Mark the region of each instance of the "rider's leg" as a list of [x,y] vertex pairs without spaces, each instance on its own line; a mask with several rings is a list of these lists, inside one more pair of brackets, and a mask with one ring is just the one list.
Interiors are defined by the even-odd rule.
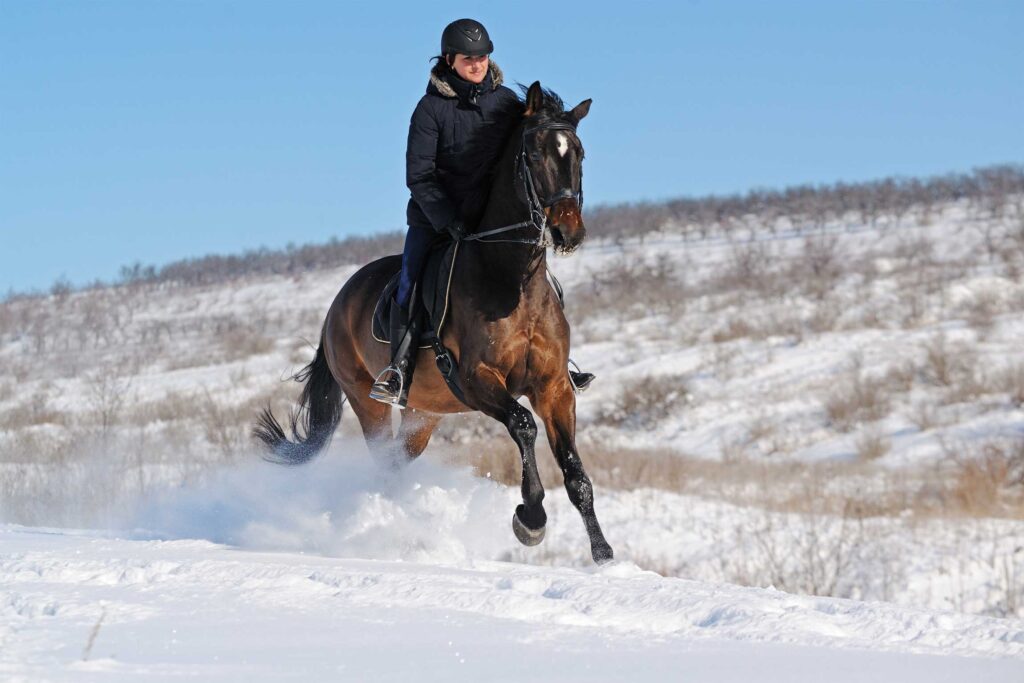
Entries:
[[399,284],[396,294],[396,300],[404,307],[410,307],[413,289],[418,282],[432,246],[442,237],[437,232],[430,228],[414,226],[410,226],[406,237],[402,259],[402,267]]
[[594,373],[585,372],[581,371],[578,365],[570,359],[571,367],[576,367],[576,371],[571,369],[568,372],[573,389],[576,394],[580,394],[588,388],[595,378]]
[[415,362],[418,343],[418,333],[413,294],[431,247],[438,238],[438,233],[429,228],[410,226],[405,243],[402,260],[402,269],[395,299],[392,303],[390,320],[391,364],[379,374],[371,389],[370,396],[379,401],[405,407]]

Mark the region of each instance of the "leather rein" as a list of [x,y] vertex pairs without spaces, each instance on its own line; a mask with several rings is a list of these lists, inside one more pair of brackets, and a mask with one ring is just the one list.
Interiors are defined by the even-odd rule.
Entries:
[[[564,187],[542,200],[538,194],[534,178],[527,161],[527,135],[542,130],[559,130],[572,132],[576,137],[576,127],[566,122],[552,122],[527,128],[523,131],[521,144],[514,160],[517,196],[528,205],[530,216],[528,220],[468,235],[462,238],[463,241],[478,241],[482,243],[518,243],[543,247],[553,246],[553,242],[544,210],[563,199],[576,199],[581,212],[583,204],[582,177],[582,159],[580,169],[580,189],[576,193],[569,187]],[[520,238],[483,239],[531,225],[538,231],[538,236],[532,239]]]

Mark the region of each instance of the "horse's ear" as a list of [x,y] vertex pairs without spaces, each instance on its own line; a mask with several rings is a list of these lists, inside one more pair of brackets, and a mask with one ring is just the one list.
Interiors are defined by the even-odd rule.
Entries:
[[543,92],[539,81],[535,81],[529,88],[526,95],[526,109],[523,116],[530,116],[536,113],[541,109],[543,101]]
[[580,120],[588,114],[592,103],[592,99],[586,99],[571,110],[569,114],[575,124],[578,124]]

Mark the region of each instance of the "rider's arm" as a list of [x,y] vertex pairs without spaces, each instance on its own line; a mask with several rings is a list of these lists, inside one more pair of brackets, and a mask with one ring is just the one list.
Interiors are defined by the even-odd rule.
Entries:
[[458,217],[458,212],[437,178],[436,167],[438,128],[436,120],[425,97],[417,106],[411,118],[408,139],[406,159],[406,180],[413,197],[435,229],[440,232],[446,230]]

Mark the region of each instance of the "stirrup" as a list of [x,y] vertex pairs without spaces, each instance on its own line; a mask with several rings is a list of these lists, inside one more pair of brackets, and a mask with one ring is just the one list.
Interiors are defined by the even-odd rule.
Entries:
[[570,358],[568,362],[575,371],[571,369],[568,372],[570,383],[576,396],[582,394],[591,384],[595,378],[595,374],[583,372],[577,363]]
[[[383,403],[405,407],[402,400],[404,385],[404,376],[401,370],[392,365],[387,367],[378,374],[374,381],[369,394],[370,398],[379,401]],[[397,391],[394,390],[392,383],[397,378]]]

